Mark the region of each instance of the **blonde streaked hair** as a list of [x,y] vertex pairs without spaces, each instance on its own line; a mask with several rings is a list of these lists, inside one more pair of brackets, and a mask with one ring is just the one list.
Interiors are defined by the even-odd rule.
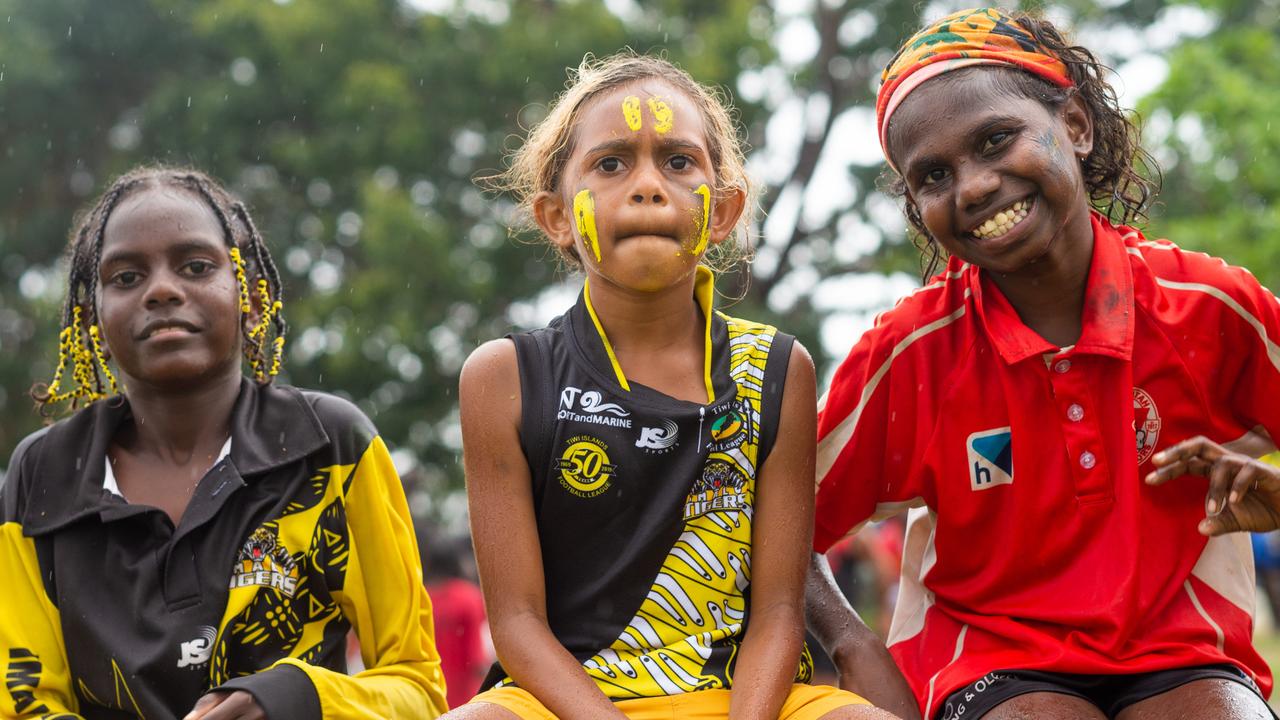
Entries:
[[[716,198],[737,188],[746,195],[746,204],[742,216],[727,241],[709,249],[702,262],[717,271],[728,271],[739,263],[749,261],[751,254],[750,227],[756,204],[755,190],[746,172],[744,142],[739,134],[730,100],[725,92],[699,84],[686,72],[665,58],[644,55],[628,50],[603,58],[587,54],[577,68],[570,70],[566,88],[552,103],[546,116],[532,127],[524,141],[508,158],[509,166],[504,173],[484,179],[491,188],[512,193],[517,201],[522,229],[532,229],[532,201],[541,192],[558,192],[564,168],[575,147],[576,135],[574,131],[581,109],[594,98],[618,87],[651,78],[663,81],[685,94],[700,111],[714,176]],[[581,269],[581,261],[574,248],[560,254],[563,260],[574,269]]]

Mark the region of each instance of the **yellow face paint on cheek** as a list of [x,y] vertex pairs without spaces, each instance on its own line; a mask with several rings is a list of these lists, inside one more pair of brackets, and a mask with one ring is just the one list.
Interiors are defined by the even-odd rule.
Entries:
[[711,203],[711,192],[706,184],[702,184],[693,192],[702,198],[702,210],[700,222],[700,228],[697,243],[693,250],[693,254],[697,255],[702,253],[706,249],[709,239],[709,227]]
[[623,100],[622,107],[623,116],[629,129],[634,132],[640,130],[642,126],[642,119],[641,106],[639,98],[635,96],[628,96]]
[[647,103],[651,114],[655,121],[654,130],[660,134],[664,134],[670,131],[673,127],[673,112],[669,106],[662,100],[656,97],[649,97]]
[[583,189],[574,196],[574,212],[578,232],[586,245],[591,251],[597,263],[601,261],[601,253],[595,220],[594,199],[589,189]]

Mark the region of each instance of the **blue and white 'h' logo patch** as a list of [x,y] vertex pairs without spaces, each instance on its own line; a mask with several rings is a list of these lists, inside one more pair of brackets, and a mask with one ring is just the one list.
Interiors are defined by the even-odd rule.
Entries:
[[967,455],[972,490],[977,491],[1004,484],[1012,484],[1013,478],[1011,427],[1005,427],[976,432],[968,436],[966,443]]

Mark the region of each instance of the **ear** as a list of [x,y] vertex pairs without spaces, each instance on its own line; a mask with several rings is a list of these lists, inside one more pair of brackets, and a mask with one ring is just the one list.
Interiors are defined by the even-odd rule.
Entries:
[[711,243],[718,244],[724,241],[731,234],[741,218],[746,206],[747,194],[742,188],[734,187],[717,194],[715,203],[711,215],[711,222],[709,230],[709,239]]
[[1081,159],[1085,158],[1093,149],[1093,120],[1084,101],[1078,93],[1073,93],[1068,99],[1060,111],[1075,156]]
[[564,253],[574,253],[576,237],[574,231],[576,222],[562,195],[542,190],[532,200],[532,210],[534,219],[538,226],[554,245]]

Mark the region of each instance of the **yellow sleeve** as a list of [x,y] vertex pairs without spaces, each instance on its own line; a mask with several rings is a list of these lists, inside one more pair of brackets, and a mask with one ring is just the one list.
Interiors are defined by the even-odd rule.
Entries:
[[326,720],[403,717],[434,718],[446,712],[445,684],[435,643],[431,603],[423,583],[421,563],[403,488],[382,438],[375,436],[355,467],[346,492],[345,508],[351,541],[346,578],[342,592],[335,595],[358,637],[366,670],[351,677],[288,658],[277,663],[302,669],[314,685]]
[[0,596],[0,675],[4,683],[4,691],[0,692],[0,718],[40,718],[46,720],[68,720],[78,718],[78,701],[73,690],[58,611],[46,595],[33,540],[23,535],[21,526],[16,522],[5,522],[0,528],[0,575],[6,587]]

